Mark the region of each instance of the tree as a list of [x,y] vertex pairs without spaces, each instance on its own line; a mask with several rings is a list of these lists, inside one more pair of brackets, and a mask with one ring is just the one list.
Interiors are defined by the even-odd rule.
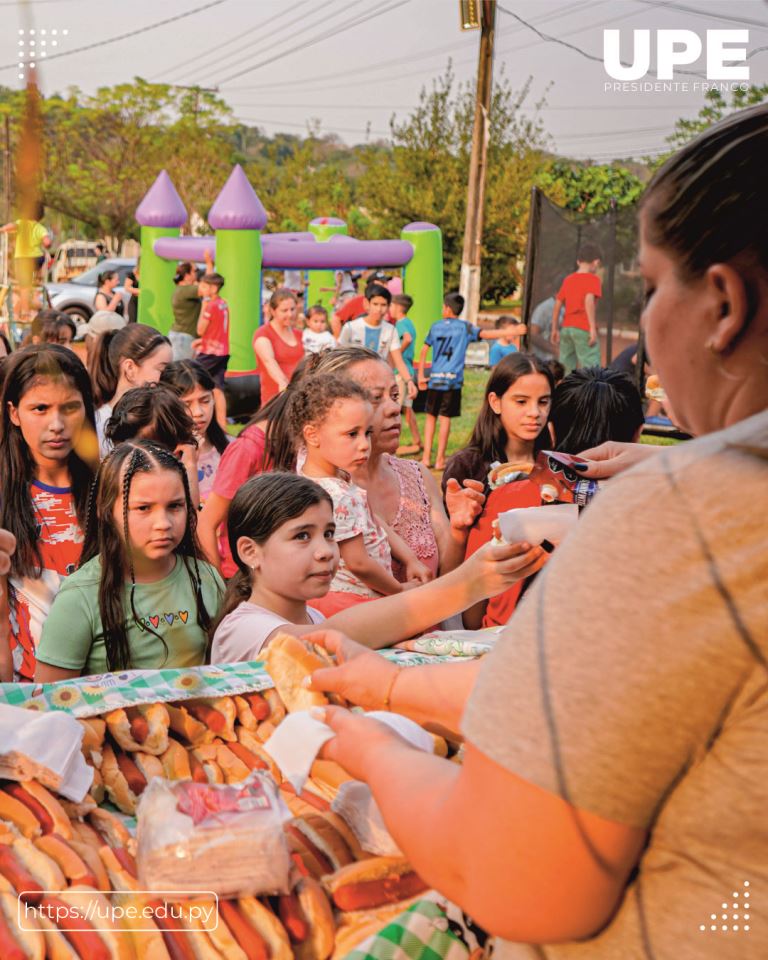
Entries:
[[246,165],[246,170],[268,212],[270,231],[304,231],[311,220],[319,216],[334,215],[347,220],[358,236],[365,235],[366,218],[357,208],[354,201],[354,185],[344,166],[344,158],[350,156],[350,151],[341,147],[336,137],[312,135],[303,140],[278,135],[275,139],[266,143],[259,156]]
[[[54,95],[42,101],[44,162],[42,197],[46,206],[115,238],[117,242],[136,233],[135,208],[161,168],[169,171],[189,211],[205,212],[230,170],[233,151],[229,128],[230,109],[213,94],[195,88],[187,89],[152,83],[136,78],[134,82],[99,89],[94,96],[85,96],[74,87],[66,96]],[[0,109],[10,114],[13,138],[17,139],[24,108],[23,93],[13,93],[0,101]]]
[[[446,285],[457,288],[460,270],[466,207],[466,188],[474,106],[473,88],[469,85],[456,86],[451,65],[429,90],[422,89],[419,105],[407,119],[398,123],[394,115],[390,123],[392,150],[370,147],[360,148],[365,166],[357,187],[358,204],[370,214],[372,235],[397,236],[405,224],[417,220],[431,221],[442,228]],[[529,192],[544,140],[538,118],[528,119],[521,112],[529,93],[529,83],[514,93],[502,73],[494,88],[491,110],[483,251],[482,298],[498,300],[510,295],[520,283],[520,265],[525,249]]]
[[741,88],[733,89],[730,106],[720,90],[714,89],[705,92],[705,104],[694,119],[681,118],[676,121],[674,131],[666,140],[672,145],[672,149],[660,156],[648,161],[654,171],[663,164],[674,151],[690,141],[733,111],[743,109],[763,102],[768,99],[768,84],[750,85],[745,89]]
[[601,216],[610,210],[613,202],[617,208],[633,205],[638,200],[643,188],[642,181],[625,167],[616,165],[590,165],[562,159],[556,159],[547,165],[536,177],[537,184],[552,201],[567,209],[590,217]]

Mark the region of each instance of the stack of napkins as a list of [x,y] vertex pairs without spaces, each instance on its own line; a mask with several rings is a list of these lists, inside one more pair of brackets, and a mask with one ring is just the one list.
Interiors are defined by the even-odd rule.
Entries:
[[61,711],[41,712],[0,704],[0,778],[22,781],[36,779],[47,788],[76,803],[82,802],[92,783],[93,771],[86,763],[81,751],[83,732],[81,724],[73,717]]

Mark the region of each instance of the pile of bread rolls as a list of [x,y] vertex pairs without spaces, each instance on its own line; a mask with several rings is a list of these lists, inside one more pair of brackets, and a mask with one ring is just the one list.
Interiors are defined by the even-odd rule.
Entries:
[[[277,688],[256,693],[134,706],[80,721],[84,727],[83,754],[95,772],[91,792],[80,805],[62,800],[35,781],[0,783],[0,956],[5,960],[140,960],[271,960],[340,958],[406,908],[427,887],[403,857],[375,857],[363,850],[344,820],[329,807],[346,774],[333,762],[316,760],[305,788],[298,796],[262,746],[288,711],[324,702],[323,695],[309,692],[300,681],[328,658],[295,637],[283,637],[271,647],[267,664]],[[254,769],[270,772],[294,817],[283,827],[293,862],[290,894],[274,897],[243,897],[219,902],[218,926],[211,929],[182,904],[172,917],[163,903],[140,891],[133,838],[119,817],[98,806],[106,798],[126,814],[134,814],[142,792],[153,777],[231,784],[244,780]],[[31,907],[21,928],[18,924],[18,897]],[[104,898],[111,892],[110,903],[121,908],[116,920]]]

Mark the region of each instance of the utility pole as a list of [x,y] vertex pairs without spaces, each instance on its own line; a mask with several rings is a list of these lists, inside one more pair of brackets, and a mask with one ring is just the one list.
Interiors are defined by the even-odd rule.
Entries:
[[465,316],[468,321],[476,323],[480,304],[480,290],[484,203],[488,145],[490,132],[490,112],[493,77],[493,55],[495,28],[496,0],[479,0],[481,8],[481,32],[477,76],[475,110],[468,182],[466,219],[460,279],[460,291],[466,300]]
[[4,118],[4,183],[5,221],[9,222],[12,218],[11,188],[12,182],[12,158],[10,128],[10,119],[7,113]]

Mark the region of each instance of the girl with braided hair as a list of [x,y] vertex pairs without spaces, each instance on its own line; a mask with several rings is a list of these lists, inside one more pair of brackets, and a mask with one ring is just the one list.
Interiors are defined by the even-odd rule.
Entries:
[[69,580],[69,589],[59,595],[44,626],[39,647],[36,682],[46,682],[117,670],[193,666],[203,664],[223,585],[218,573],[202,559],[196,536],[196,512],[191,501],[186,471],[180,461],[168,450],[150,440],[133,440],[119,445],[102,463],[90,497],[81,565]]

